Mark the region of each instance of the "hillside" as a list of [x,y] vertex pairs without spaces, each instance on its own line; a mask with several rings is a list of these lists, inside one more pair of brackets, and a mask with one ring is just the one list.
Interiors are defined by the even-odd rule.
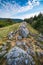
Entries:
[[18,22],[19,23],[23,21],[22,19],[16,19],[4,18],[0,18],[0,28],[3,27],[11,25]]
[[[8,26],[1,28],[0,29],[0,40],[1,40],[8,35],[9,32],[17,30],[19,26],[21,23],[15,23],[15,24]],[[40,32],[37,31],[33,28],[32,28],[30,24],[27,25],[28,30],[34,34],[38,34]]]
[[19,25],[21,24],[19,23],[18,23],[8,26],[1,28],[0,29],[0,40],[1,40],[7,37],[8,34],[12,31],[13,31],[17,30]]
[[[6,26],[6,27],[0,28],[0,63],[1,65],[6,65],[8,63],[8,65],[9,65],[9,62],[12,64],[17,63],[16,60],[17,59],[17,61],[20,61],[20,62],[18,62],[18,65],[20,63],[20,64],[23,63],[23,65],[24,65],[24,62],[21,61],[23,59],[23,61],[25,61],[25,63],[26,65],[32,64],[32,65],[43,65],[43,39],[42,36],[40,37],[39,35],[40,35],[39,32],[33,28],[29,23],[23,22],[22,23],[15,23],[16,24],[10,25],[10,26]],[[29,60],[30,63],[28,63],[28,61],[27,60]],[[42,38],[39,40],[39,38]],[[9,61],[9,59],[12,59]],[[18,55],[20,55],[19,57]],[[13,60],[15,60],[15,62]],[[26,59],[26,62],[25,59]],[[9,53],[7,54],[7,53]],[[22,59],[21,58],[22,57]],[[30,57],[28,58],[28,57]],[[12,60],[12,62],[11,61]],[[21,32],[22,31],[22,32]],[[26,54],[25,53],[26,53]],[[26,57],[25,57],[26,56]],[[13,63],[12,63],[13,62]]]

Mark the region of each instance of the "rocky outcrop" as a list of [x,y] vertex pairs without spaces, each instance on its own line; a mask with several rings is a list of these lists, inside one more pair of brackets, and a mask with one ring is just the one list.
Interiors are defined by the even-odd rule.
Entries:
[[33,56],[28,55],[27,52],[26,52],[20,48],[19,47],[15,47],[13,48],[9,51],[9,52],[6,57],[6,64],[9,65],[35,65],[35,63],[32,57]]
[[40,64],[38,65],[43,65],[43,51],[41,52],[37,52],[37,57],[38,61]]
[[11,39],[13,38],[14,32],[13,31],[8,34],[8,39],[12,40]]
[[27,28],[26,27],[26,22],[24,22],[24,24],[23,22],[19,28],[19,33],[22,37],[26,38],[28,36],[29,32]]
[[35,51],[33,51],[33,49],[28,48],[27,51],[28,54],[32,56],[35,56]]
[[40,44],[40,42],[36,42],[35,45],[36,45],[43,49],[43,44]]
[[26,27],[27,23],[25,22],[24,22],[18,27],[20,28],[16,31],[15,32],[13,31],[8,34],[8,39],[11,40],[14,36],[15,34],[19,32],[19,34],[18,39],[22,39],[22,37],[26,38],[28,36],[29,32],[27,28]]
[[8,46],[8,43],[2,43],[4,44],[0,45],[0,57],[3,57],[7,52],[10,46],[10,42]]
[[39,42],[43,42],[43,35],[40,33],[37,39]]
[[[40,50],[43,49],[43,45],[39,43],[39,41],[35,40],[37,38],[37,34],[32,33],[27,29],[26,25],[27,26],[27,23],[26,22],[22,22],[21,25],[19,27],[16,31],[13,31],[9,33],[7,37],[9,38],[8,38],[6,43],[8,43],[8,46],[7,45],[2,46],[2,48],[1,48],[0,57],[2,57],[4,55],[4,57],[6,61],[6,64],[5,65],[35,65],[35,61],[37,61],[37,58],[39,60],[40,59],[40,61],[38,61],[38,62],[41,62],[41,64],[43,65],[42,63],[43,63],[43,61],[42,61],[43,59],[41,59],[43,57],[43,52],[37,52],[40,49]],[[9,44],[11,44],[11,50],[9,50],[9,52],[6,53],[7,50],[6,49],[7,49],[7,47],[9,47],[10,49]],[[42,38],[43,41],[43,36],[42,35],[38,37]],[[30,38],[28,37],[30,35]],[[12,47],[14,47],[12,48]],[[39,49],[37,50],[37,49]],[[34,60],[36,60],[34,61]],[[15,46],[15,47],[14,46]],[[36,53],[37,52],[37,53]],[[5,55],[4,54],[5,54]],[[37,62],[36,63],[37,63]],[[37,64],[36,65],[37,65]]]

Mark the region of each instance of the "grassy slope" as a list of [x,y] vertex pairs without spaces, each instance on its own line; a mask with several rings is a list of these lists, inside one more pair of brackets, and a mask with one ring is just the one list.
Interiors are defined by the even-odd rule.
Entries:
[[30,29],[28,30],[34,34],[39,34],[39,32],[33,28],[30,24],[27,24],[27,28]]
[[[11,25],[7,27],[0,28],[0,37],[4,37],[8,35],[7,34],[11,31],[15,31],[17,28],[18,30],[18,28],[20,24],[21,23],[17,23],[12,25]],[[39,32],[37,31],[36,30],[32,28],[30,24],[28,24],[27,27],[28,28],[30,32],[37,34]]]
[[6,37],[9,32],[14,31],[18,28],[20,23],[17,23],[6,27],[0,28],[0,38]]
[[[20,24],[21,23],[18,23],[11,25],[7,27],[0,28],[0,37],[2,38],[6,36],[7,36],[7,34],[11,31],[15,31],[17,28],[18,30],[18,28]],[[32,28],[30,24],[28,24],[27,27],[29,30],[31,32],[35,34],[36,34],[39,32],[37,31],[36,30]],[[4,65],[4,64],[3,63],[3,65]]]
[[[11,31],[15,31],[17,28],[18,30],[18,28],[20,24],[21,23],[17,23],[6,27],[0,28],[0,38],[6,37],[9,32]],[[27,27],[28,28],[30,32],[37,34],[38,32],[36,30],[32,28],[30,24],[28,24]]]

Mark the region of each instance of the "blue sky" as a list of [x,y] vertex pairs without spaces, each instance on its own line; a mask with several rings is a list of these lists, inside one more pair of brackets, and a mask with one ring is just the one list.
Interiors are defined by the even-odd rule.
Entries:
[[0,18],[18,18],[22,19],[32,17],[30,16],[38,15],[41,11],[43,14],[43,0],[0,0]]

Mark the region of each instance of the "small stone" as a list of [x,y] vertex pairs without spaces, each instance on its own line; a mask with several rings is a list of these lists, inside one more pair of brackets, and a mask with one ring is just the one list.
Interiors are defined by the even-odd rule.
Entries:
[[19,41],[17,41],[16,44],[18,46],[22,45],[23,44]]
[[12,39],[14,34],[13,30],[12,33],[11,31],[8,35],[8,39]]
[[43,52],[37,52],[39,58],[43,57]]
[[18,36],[18,38],[17,36],[18,40],[22,40],[22,36]]
[[27,53],[30,55],[35,56],[35,53],[32,49],[28,48]]
[[1,57],[6,54],[7,51],[4,51],[0,52],[0,57]]

